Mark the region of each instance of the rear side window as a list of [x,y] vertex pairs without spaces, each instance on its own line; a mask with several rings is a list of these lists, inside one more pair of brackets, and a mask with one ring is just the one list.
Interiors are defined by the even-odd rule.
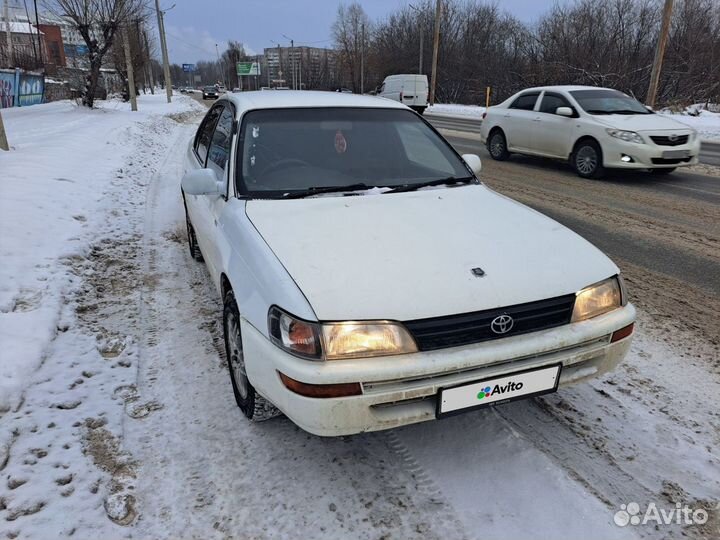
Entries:
[[540,112],[551,114],[555,114],[556,109],[559,107],[570,107],[569,102],[562,96],[557,94],[545,93],[542,99],[540,107]]
[[510,108],[513,109],[525,110],[532,111],[539,95],[539,92],[533,93],[524,94],[520,96],[511,104]]
[[204,166],[205,164],[214,129],[218,119],[223,110],[223,106],[215,106],[209,111],[200,127],[196,138],[195,147],[196,152],[199,159]]

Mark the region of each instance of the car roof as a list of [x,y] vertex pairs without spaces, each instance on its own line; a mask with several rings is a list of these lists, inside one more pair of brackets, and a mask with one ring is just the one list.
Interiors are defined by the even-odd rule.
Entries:
[[401,109],[409,109],[404,105],[398,102],[379,97],[326,91],[302,91],[284,90],[282,91],[249,91],[231,94],[226,94],[219,99],[232,102],[236,107],[238,116],[246,111],[260,109],[295,108],[349,107]]
[[601,87],[582,85],[555,85],[553,86],[547,86],[527,88],[522,90],[521,92],[534,91],[554,91],[564,91],[589,90],[610,90],[612,89]]

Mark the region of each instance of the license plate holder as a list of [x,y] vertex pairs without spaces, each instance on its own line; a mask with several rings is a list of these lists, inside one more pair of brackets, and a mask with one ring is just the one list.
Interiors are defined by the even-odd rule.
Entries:
[[[437,400],[436,417],[441,418],[468,411],[555,392],[559,383],[562,364],[558,363],[519,371],[449,387],[441,388],[438,393]],[[486,395],[479,397],[481,391]],[[519,382],[522,386],[518,387]]]
[[686,158],[690,156],[690,150],[667,150],[662,152],[662,159],[682,159]]

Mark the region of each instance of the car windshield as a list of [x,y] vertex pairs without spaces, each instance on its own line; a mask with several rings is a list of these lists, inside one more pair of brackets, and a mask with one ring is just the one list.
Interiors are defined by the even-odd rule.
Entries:
[[591,90],[583,90],[571,91],[570,93],[575,99],[585,112],[595,115],[608,114],[652,114],[649,110],[636,100],[619,91],[607,89],[593,89]]
[[204,91],[209,92],[214,92],[216,90],[215,87],[210,86],[206,86],[204,89]]
[[419,185],[430,181],[468,179],[469,170],[451,147],[413,112],[404,110],[359,108],[299,108],[295,109],[272,109],[251,111],[245,115],[241,135],[241,166],[237,167],[239,190],[246,195],[267,198],[281,198],[307,191],[343,191],[331,189],[347,186],[355,190],[377,187],[392,187]]

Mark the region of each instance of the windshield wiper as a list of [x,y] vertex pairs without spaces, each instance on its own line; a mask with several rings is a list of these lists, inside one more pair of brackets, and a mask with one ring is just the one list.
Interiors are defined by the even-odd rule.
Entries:
[[373,186],[366,185],[365,183],[359,183],[355,184],[342,186],[318,187],[311,187],[301,191],[285,193],[283,196],[284,199],[294,199],[307,197],[321,194],[330,193],[371,189]]
[[437,186],[447,184],[449,185],[463,183],[475,182],[475,177],[468,176],[459,178],[454,177],[450,177],[428,181],[422,183],[402,185],[385,192],[386,193],[395,193],[413,191],[424,187]]
[[590,114],[600,115],[601,114],[610,114],[610,112],[606,110],[593,109],[589,109],[585,111]]
[[626,109],[622,109],[620,110],[615,110],[609,111],[609,114],[615,114],[628,115],[639,114],[641,115],[645,114],[649,114],[649,111],[647,112]]

